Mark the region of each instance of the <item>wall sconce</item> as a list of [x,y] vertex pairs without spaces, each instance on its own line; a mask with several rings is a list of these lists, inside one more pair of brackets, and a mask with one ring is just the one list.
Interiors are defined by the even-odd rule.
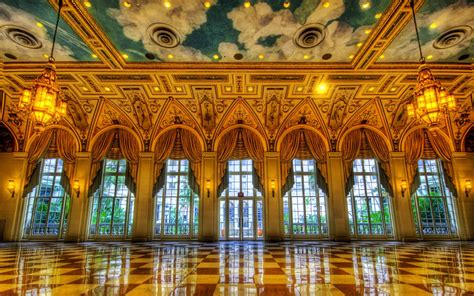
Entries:
[[275,189],[276,185],[275,180],[271,180],[272,197],[272,199],[275,195]]
[[74,180],[73,185],[73,191],[77,192],[76,193],[76,197],[79,198],[80,192],[80,187],[79,182],[78,180]]
[[401,183],[401,189],[402,197],[406,196],[405,195],[405,193],[408,187],[407,182],[406,180],[402,180]]
[[465,191],[466,197],[469,197],[469,194],[472,189],[471,179],[470,181],[470,179],[466,179],[465,182]]
[[211,182],[210,180],[206,180],[207,198],[208,197],[209,199],[210,195],[211,186]]
[[14,180],[9,180],[8,182],[8,186],[7,188],[10,194],[11,194],[11,198],[14,198],[15,194],[15,185]]

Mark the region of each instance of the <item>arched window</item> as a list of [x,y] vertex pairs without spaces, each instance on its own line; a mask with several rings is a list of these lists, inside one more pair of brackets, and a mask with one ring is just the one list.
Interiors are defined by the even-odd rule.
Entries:
[[92,148],[91,183],[89,188],[89,192],[92,196],[90,205],[89,234],[89,239],[102,239],[113,238],[122,239],[131,238],[133,230],[136,180],[138,172],[138,156],[139,146],[137,140],[129,131],[121,129],[107,130],[97,138]]
[[355,238],[380,238],[393,237],[393,231],[391,215],[391,202],[392,190],[390,182],[389,150],[383,138],[374,130],[363,128],[352,130],[345,138],[342,146],[343,158],[345,160],[344,167],[346,178],[346,184],[345,188],[347,199],[347,208],[350,231],[351,235]]
[[25,197],[26,197],[24,222],[23,227],[23,238],[28,239],[63,239],[67,231],[70,203],[70,182],[73,176],[76,156],[76,147],[74,139],[69,132],[63,129],[49,129],[42,132],[40,137],[36,137],[29,146],[28,153],[28,164],[25,178],[26,184],[24,190]]
[[104,238],[108,237],[127,238],[131,237],[133,223],[134,203],[135,199],[134,195],[128,188],[126,184],[127,172],[127,161],[124,159],[105,159],[103,162],[102,176],[101,177],[102,181],[99,190],[96,190],[93,197],[89,234],[90,238]]
[[381,184],[379,167],[376,159],[355,159],[353,162],[353,172],[354,184],[347,198],[350,231],[352,236],[360,238],[367,237],[389,237],[393,235],[391,219],[391,213],[390,198],[387,192]]
[[61,180],[65,178],[63,162],[60,158],[47,158],[42,160],[35,170],[37,170],[32,177],[34,179],[38,178],[39,182],[27,196],[26,216],[23,233],[23,237],[27,239],[47,239],[56,238],[60,239],[64,238],[67,228],[70,204],[70,197],[63,188]]
[[457,232],[455,214],[452,197],[452,193],[448,189],[446,183],[441,161],[437,159],[422,159],[418,161],[418,175],[414,177],[419,179],[419,183],[416,192],[412,196],[412,205],[417,234],[421,237],[438,236],[442,236],[457,237]]
[[227,164],[228,173],[225,175],[228,179],[228,186],[222,193],[219,199],[219,210],[220,208],[219,219],[220,239],[239,240],[263,238],[263,200],[261,192],[255,188],[254,184],[255,180],[253,176],[255,174],[252,160],[248,159],[240,160],[229,160]]
[[189,187],[189,178],[190,170],[189,161],[185,159],[179,160],[168,159],[166,163],[165,170],[165,184],[155,197],[156,204],[155,211],[155,238],[196,238],[198,234],[198,226],[199,196]]
[[456,191],[455,186],[452,181],[453,173],[453,169],[451,161],[452,148],[441,130],[417,129],[408,134],[406,140],[407,145],[406,150],[406,158],[408,165],[408,176],[410,187],[412,206],[417,235],[421,238],[438,237],[448,237],[452,238],[457,237],[457,227],[455,215],[455,205],[452,198]]
[[155,199],[154,239],[169,238],[197,238],[199,229],[199,199],[201,168],[202,152],[199,140],[194,133],[186,129],[177,128],[166,132],[158,138],[155,150],[155,172],[154,177],[153,195]]
[[319,238],[328,236],[326,193],[317,185],[318,173],[316,167],[316,161],[311,159],[309,160],[293,159],[293,167],[294,182],[293,187],[284,195],[283,200],[284,225],[285,235],[292,238],[305,237],[315,237]]
[[327,168],[326,164],[327,158],[326,146],[320,136],[311,130],[301,128],[290,132],[283,138],[280,153],[282,184],[284,230],[286,236],[292,238],[304,237],[309,238],[320,238],[327,237],[328,233],[327,216],[327,200],[326,195],[327,191],[326,176]]

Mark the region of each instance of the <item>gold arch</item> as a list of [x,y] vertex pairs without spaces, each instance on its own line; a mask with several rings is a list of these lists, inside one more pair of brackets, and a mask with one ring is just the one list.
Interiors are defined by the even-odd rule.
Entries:
[[[76,152],[82,151],[81,150],[81,144],[80,140],[75,132],[69,128],[62,125],[51,125],[47,127],[43,130],[46,131],[52,129],[61,129],[66,131],[73,137],[74,141],[76,144]],[[30,148],[32,144],[37,138],[41,136],[41,133],[35,133],[34,135],[30,137],[25,147],[25,151],[29,151]]]
[[141,138],[138,134],[138,133],[129,127],[122,125],[113,125],[106,127],[99,131],[91,140],[88,145],[88,151],[92,151],[92,147],[93,148],[95,143],[99,136],[109,130],[114,129],[123,129],[131,133],[135,138],[136,139],[139,146],[140,151],[144,151],[144,144]]
[[469,134],[471,130],[474,131],[474,123],[471,123],[470,127],[466,129],[466,131],[465,132],[461,138],[461,147],[460,151],[462,152],[466,152],[465,149],[465,144],[466,138]]
[[337,151],[342,151],[342,145],[345,138],[348,134],[354,130],[359,129],[366,128],[364,129],[369,129],[375,132],[380,136],[381,136],[384,141],[386,144],[389,151],[389,152],[393,151],[393,146],[391,142],[383,132],[376,128],[372,126],[363,124],[365,125],[357,125],[352,127],[348,129],[340,136],[336,145]]
[[203,152],[206,148],[205,142],[203,140],[202,135],[201,135],[194,129],[186,125],[178,124],[176,124],[163,129],[159,131],[157,135],[153,138],[151,147],[151,151],[155,151],[157,141],[161,136],[170,130],[176,129],[179,128],[185,129],[193,133],[194,135],[198,140],[201,146]]
[[6,122],[2,121],[0,124],[6,128],[8,130],[14,141],[14,146],[15,144],[13,151],[15,152],[19,150],[19,146],[18,139],[17,140],[16,135],[10,127],[10,126],[7,125]]
[[[406,143],[405,142],[409,134],[410,134],[416,130],[421,129],[426,129],[426,127],[418,125],[410,129],[404,134],[403,138],[401,138],[400,143],[401,151],[407,151],[406,146],[405,148]],[[444,133],[441,129],[437,128],[432,128],[439,131],[439,133],[449,145],[451,149],[451,153],[452,152],[456,151],[453,143],[450,139],[449,136]]]
[[234,129],[239,128],[244,128],[249,130],[256,134],[257,136],[260,140],[262,145],[263,145],[264,151],[268,151],[268,147],[266,139],[259,133],[257,129],[254,128],[247,125],[241,124],[238,124],[231,126],[221,131],[217,137],[216,136],[215,141],[213,147],[213,151],[217,151],[218,147],[219,147],[219,143],[224,135],[228,132]]
[[322,140],[326,148],[326,152],[330,151],[330,147],[327,139],[320,131],[313,127],[308,125],[294,125],[296,126],[292,126],[284,131],[281,135],[279,135],[276,146],[276,151],[280,151],[281,149],[281,145],[286,136],[286,135],[295,130],[300,129],[304,129],[309,130],[317,134]]

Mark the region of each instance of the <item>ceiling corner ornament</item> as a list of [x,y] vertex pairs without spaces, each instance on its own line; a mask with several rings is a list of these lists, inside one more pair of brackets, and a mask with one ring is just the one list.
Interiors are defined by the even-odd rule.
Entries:
[[54,55],[53,57],[60,16],[62,5],[62,0],[59,0],[59,7],[54,32],[51,51],[48,62],[40,76],[35,81],[35,83],[32,88],[25,88],[19,102],[19,108],[20,112],[25,112],[30,115],[35,124],[35,131],[42,131],[46,125],[56,122],[66,115],[67,104],[60,92],[59,86],[57,82],[57,76]]
[[414,7],[414,0],[409,0],[410,2],[417,39],[420,58],[420,65],[418,73],[417,83],[415,87],[414,95],[411,100],[407,105],[407,113],[408,117],[415,118],[426,124],[429,128],[439,126],[449,111],[455,110],[456,106],[456,102],[454,96],[447,91],[444,87],[442,87],[440,82],[436,81],[430,69],[426,63],[422,51]]

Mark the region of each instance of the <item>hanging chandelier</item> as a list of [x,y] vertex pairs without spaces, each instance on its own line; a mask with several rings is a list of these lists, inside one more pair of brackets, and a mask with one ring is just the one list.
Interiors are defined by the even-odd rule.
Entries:
[[427,65],[423,56],[421,46],[414,8],[414,0],[410,0],[410,4],[414,22],[420,57],[420,66],[418,72],[417,84],[416,84],[413,98],[411,100],[407,105],[407,114],[409,118],[415,118],[419,119],[429,127],[434,127],[440,125],[445,114],[456,108],[456,102],[454,96],[447,91],[438,81],[436,81],[431,71]]
[[19,110],[25,112],[30,115],[35,124],[35,129],[40,130],[48,124],[56,122],[66,115],[67,104],[66,101],[61,98],[57,78],[55,62],[53,54],[54,54],[55,42],[60,18],[60,14],[62,6],[62,0],[59,0],[59,6],[53,38],[51,53],[49,57],[48,63],[42,73],[35,81],[34,85],[30,88],[25,88],[19,102]]

